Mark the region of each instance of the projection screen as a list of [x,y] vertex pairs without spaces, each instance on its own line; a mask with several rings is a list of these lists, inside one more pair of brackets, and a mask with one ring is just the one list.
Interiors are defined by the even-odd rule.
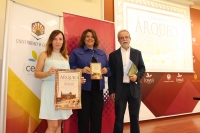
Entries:
[[117,38],[117,33],[122,29],[126,29],[130,32],[131,38],[131,47],[140,50],[142,54],[145,64],[147,72],[186,72],[193,73],[193,62],[192,47],[191,30],[190,11],[189,6],[181,5],[176,4],[160,0],[115,0],[115,23],[116,49],[120,47]]

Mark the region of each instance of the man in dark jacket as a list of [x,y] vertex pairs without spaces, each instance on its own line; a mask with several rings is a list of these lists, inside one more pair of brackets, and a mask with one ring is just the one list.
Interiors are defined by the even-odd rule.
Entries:
[[[140,80],[143,76],[145,73],[145,67],[142,56],[141,52],[138,50],[130,47],[130,43],[131,39],[129,32],[126,30],[121,30],[118,34],[118,40],[121,46],[120,48],[113,52],[109,55],[109,63],[111,70],[112,75],[109,77],[108,82],[110,97],[110,98],[114,103],[115,101],[115,116],[114,133],[123,133],[123,129],[124,117],[125,112],[127,103],[128,101],[128,105],[130,120],[130,133],[138,133],[140,132],[139,125],[139,113],[141,101],[141,91]],[[135,73],[131,75],[126,75],[125,71],[130,63],[136,64],[135,65],[138,71]]]

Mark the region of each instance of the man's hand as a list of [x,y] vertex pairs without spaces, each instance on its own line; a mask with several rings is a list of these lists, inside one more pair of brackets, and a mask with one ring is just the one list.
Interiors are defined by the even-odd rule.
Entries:
[[115,93],[112,93],[110,96],[111,101],[115,102]]
[[137,75],[133,74],[134,75],[130,75],[129,78],[132,82],[136,82],[137,80]]

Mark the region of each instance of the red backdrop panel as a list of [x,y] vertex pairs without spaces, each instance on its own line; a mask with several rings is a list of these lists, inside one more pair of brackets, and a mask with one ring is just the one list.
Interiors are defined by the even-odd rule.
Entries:
[[[78,47],[78,41],[81,35],[84,30],[90,28],[95,30],[100,41],[99,48],[104,51],[107,55],[108,56],[111,52],[115,50],[115,41],[114,37],[115,33],[114,28],[114,24],[109,22],[94,19],[75,15],[66,13],[63,14],[64,24],[64,31],[65,37],[67,41],[67,47],[69,55],[71,53],[73,49]],[[109,95],[107,90],[105,90],[104,93],[104,107],[102,121],[102,133],[111,133],[113,129],[114,123],[114,107],[113,103],[109,101]],[[64,121],[64,133],[73,132],[73,133],[77,133],[78,131],[77,126],[78,121],[77,116],[77,112],[76,110],[72,111],[74,112],[73,114],[68,120]]]

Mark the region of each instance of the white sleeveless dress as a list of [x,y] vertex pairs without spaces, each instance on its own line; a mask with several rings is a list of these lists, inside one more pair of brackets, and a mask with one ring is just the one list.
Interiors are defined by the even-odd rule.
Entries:
[[[61,120],[68,119],[72,113],[72,110],[55,110],[54,105],[54,98],[55,80],[55,74],[52,74],[52,75],[42,79],[43,81],[41,89],[41,97],[40,112],[39,117],[40,119],[55,120]],[[68,60],[65,59],[60,53],[52,52],[52,53],[51,57],[50,57],[45,60],[44,69],[43,71],[45,72],[47,71],[52,67],[54,67],[64,69],[70,69]]]

